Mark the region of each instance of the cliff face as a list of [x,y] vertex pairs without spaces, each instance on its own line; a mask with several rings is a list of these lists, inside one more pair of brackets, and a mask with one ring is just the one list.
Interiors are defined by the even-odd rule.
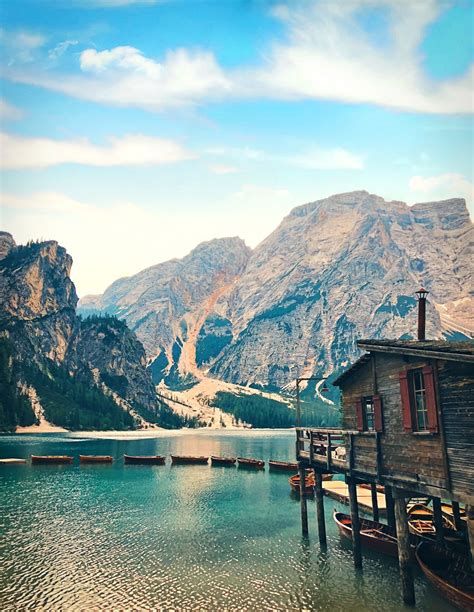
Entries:
[[[116,419],[110,412],[136,409],[139,414],[141,408],[154,412],[158,406],[155,390],[145,364],[144,349],[133,333],[121,322],[109,317],[82,321],[76,314],[77,294],[69,276],[73,260],[56,241],[30,243],[25,246],[16,246],[10,234],[2,233],[0,239],[0,331],[11,347],[13,376],[19,388],[29,389],[35,385],[41,385],[42,391],[37,394],[50,402],[50,414],[57,414],[56,407],[62,393],[67,394],[71,404],[81,406],[82,401],[91,403],[89,410],[93,410],[94,401],[101,403],[107,423],[126,426],[131,420]],[[87,387],[93,388],[94,397],[87,397]],[[60,413],[66,421],[70,415]],[[87,421],[95,424],[94,419]]]
[[233,284],[243,271],[250,255],[250,250],[240,238],[225,238],[201,244],[182,260],[175,259],[149,268],[131,277],[120,279],[112,284],[102,296],[87,296],[80,301],[79,309],[82,314],[102,312],[113,314],[126,320],[128,325],[137,335],[145,347],[149,359],[156,362],[153,370],[158,381],[162,376],[175,378],[179,376],[199,377],[200,373],[196,364],[196,340],[207,317],[214,309],[219,298],[229,292]]
[[210,370],[211,375],[235,383],[282,387],[298,374],[327,374],[357,356],[356,339],[362,337],[399,337],[416,333],[416,291],[422,283],[429,291],[427,335],[432,338],[455,335],[471,336],[474,329],[474,306],[472,274],[473,229],[464,200],[456,199],[408,206],[402,202],[390,202],[364,191],[333,196],[295,208],[272,234],[251,253],[239,239],[211,242],[197,248],[188,257],[155,266],[130,278],[117,281],[103,295],[81,300],[79,307],[85,311],[89,308],[111,312],[127,320],[144,344],[155,375],[171,374],[177,363],[180,376],[190,372],[198,379]]
[[[414,293],[422,283],[429,291],[427,337],[437,338],[454,331],[469,335],[474,328],[474,300],[472,294],[472,255],[469,251],[474,232],[464,200],[420,204],[410,207],[401,202],[388,202],[364,191],[334,196],[296,208],[254,252],[244,273],[227,299],[226,317],[233,322],[234,340],[218,358],[211,371],[217,376],[234,382],[284,386],[299,371],[300,375],[327,374],[357,356],[356,339],[362,337],[399,337],[416,333],[416,302]],[[464,309],[463,316],[455,309],[461,305]]]

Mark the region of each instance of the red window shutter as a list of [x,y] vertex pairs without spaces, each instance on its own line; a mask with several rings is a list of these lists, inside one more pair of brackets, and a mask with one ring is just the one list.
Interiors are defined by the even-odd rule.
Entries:
[[399,374],[400,386],[403,420],[403,426],[405,431],[412,431],[413,428],[412,423],[412,419],[409,388],[408,381],[408,375],[407,371],[401,371]]
[[358,399],[356,402],[356,406],[357,426],[357,430],[359,431],[363,431],[364,429],[364,423],[362,407],[362,399]]
[[380,395],[373,395],[374,413],[374,427],[375,431],[379,432],[383,431],[383,421],[382,404],[382,400]]
[[425,393],[427,412],[428,426],[428,430],[434,433],[438,432],[438,425],[437,408],[435,388],[434,374],[432,366],[425,366],[423,369],[423,376],[425,388]]

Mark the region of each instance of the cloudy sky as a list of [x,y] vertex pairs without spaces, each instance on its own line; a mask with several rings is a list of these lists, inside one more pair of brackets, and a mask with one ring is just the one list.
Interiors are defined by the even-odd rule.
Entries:
[[80,294],[102,292],[111,281],[158,262],[183,255],[202,240],[238,234],[252,247],[265,237],[294,206],[339,192],[362,189],[408,203],[464,196],[473,215],[473,2],[469,0],[110,0],[8,0],[2,4],[1,54],[3,59],[0,97],[2,180],[1,228],[13,233],[18,243],[33,238],[58,239],[74,257],[73,278]]

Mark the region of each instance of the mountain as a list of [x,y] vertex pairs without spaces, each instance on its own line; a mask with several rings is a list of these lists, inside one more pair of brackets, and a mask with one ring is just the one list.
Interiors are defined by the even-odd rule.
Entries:
[[414,335],[416,328],[416,291],[422,283],[429,291],[427,333],[429,337],[471,337],[474,326],[474,300],[472,292],[472,256],[473,226],[463,199],[453,199],[410,206],[361,191],[337,195],[300,206],[292,210],[276,230],[252,252],[237,238],[218,240],[198,246],[187,257],[154,266],[134,276],[116,281],[100,296],[84,297],[78,305],[81,312],[110,312],[126,320],[144,345],[154,378],[178,387],[191,378],[190,383],[208,374],[228,382],[280,390],[297,375],[328,375],[357,356],[356,339],[360,337],[397,337]]
[[0,232],[0,387],[2,394],[0,405],[0,429],[11,429],[18,425],[28,425],[43,420],[71,428],[124,429],[145,424],[145,419],[159,422],[171,416],[172,420],[182,422],[159,402],[146,364],[145,351],[134,333],[129,330],[124,322],[110,316],[82,319],[76,315],[77,294],[70,278],[72,259],[56,241],[36,242],[17,246],[12,236],[5,232]]
[[[205,321],[211,326],[209,315],[214,312],[217,301],[231,291],[233,285],[245,270],[251,251],[239,237],[214,240],[200,244],[183,259],[175,259],[149,268],[131,277],[117,280],[100,296],[87,296],[80,301],[80,312],[87,314],[102,312],[112,314],[124,319],[141,340],[150,359],[155,361],[152,371],[158,374],[163,371],[168,381],[187,380],[193,383],[200,374],[196,364],[196,349],[197,337]],[[231,334],[225,337],[220,347],[233,338]]]

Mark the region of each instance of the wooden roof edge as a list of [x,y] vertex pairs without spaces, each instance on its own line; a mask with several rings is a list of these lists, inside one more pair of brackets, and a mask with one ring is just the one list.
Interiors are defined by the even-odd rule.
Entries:
[[360,357],[343,372],[333,381],[332,380],[332,385],[336,386],[340,386],[340,383],[344,381],[347,377],[351,375],[358,369],[369,361],[370,361],[370,353],[365,353]]
[[[434,350],[414,347],[406,347],[394,345],[382,344],[378,344],[361,340],[356,343],[362,349],[371,352],[393,353],[431,358],[446,360],[474,363],[474,354],[460,353],[438,350]],[[345,373],[333,383],[334,385]],[[345,372],[348,373],[351,368]],[[353,365],[355,366],[357,362]]]

